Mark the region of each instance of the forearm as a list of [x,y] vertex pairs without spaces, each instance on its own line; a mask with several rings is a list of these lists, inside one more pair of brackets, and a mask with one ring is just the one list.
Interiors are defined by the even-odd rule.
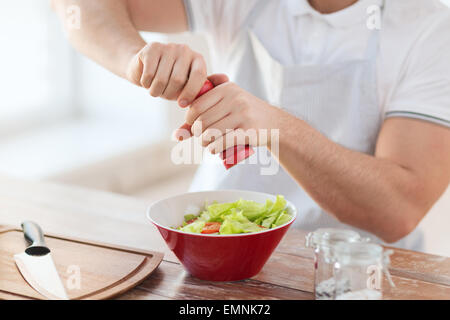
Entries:
[[323,209],[345,223],[371,232],[389,242],[395,241],[412,231],[423,216],[423,209],[426,205],[420,197],[420,183],[418,177],[411,171],[389,160],[374,157],[347,149],[331,141],[303,121],[289,115],[285,115],[280,118],[280,128],[288,128],[280,131],[279,158],[280,163],[289,173]]
[[[192,127],[194,135],[200,137],[202,145],[214,154],[218,154],[235,145],[248,144],[255,146],[267,146],[285,169],[310,196],[315,200],[318,205],[344,223],[369,231],[388,242],[394,242],[404,237],[412,231],[446,189],[450,180],[450,131],[445,127],[430,122],[396,117],[385,120],[378,135],[375,156],[365,154],[347,149],[330,140],[302,120],[256,97],[235,84],[224,79],[215,84],[215,88],[193,102],[187,113],[185,126]],[[269,135],[262,134],[269,129]]]
[[[111,71],[120,76],[126,78],[127,68],[129,62],[138,51],[143,48],[146,44],[134,26],[128,13],[127,5],[127,1],[123,0],[53,0],[52,5],[62,21],[70,41],[75,48],[87,56]],[[79,29],[68,27],[65,22],[67,18],[67,8],[72,5],[78,6],[81,10],[81,24]]]

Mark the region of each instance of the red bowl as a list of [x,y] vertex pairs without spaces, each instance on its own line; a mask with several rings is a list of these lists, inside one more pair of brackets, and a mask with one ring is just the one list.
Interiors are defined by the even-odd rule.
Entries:
[[289,201],[287,205],[288,212],[293,216],[292,220],[286,224],[278,227],[257,233],[230,235],[209,235],[188,233],[173,229],[181,225],[185,214],[199,213],[206,201],[210,202],[215,201],[220,203],[236,201],[240,199],[251,200],[263,203],[268,199],[275,200],[276,196],[263,193],[237,190],[220,190],[203,192],[187,193],[168,198],[152,204],[148,210],[147,215],[150,220],[157,228],[169,247],[175,254],[190,274],[200,279],[214,281],[234,281],[246,279],[258,274],[296,217],[296,209]]

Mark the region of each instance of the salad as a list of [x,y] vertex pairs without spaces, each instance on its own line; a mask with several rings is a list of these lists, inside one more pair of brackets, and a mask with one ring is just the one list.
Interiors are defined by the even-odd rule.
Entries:
[[229,203],[214,203],[210,205],[206,205],[203,211],[199,214],[189,214],[185,215],[183,225],[176,229],[190,233],[213,234],[225,235],[232,234],[251,233],[258,232],[277,227],[291,221],[292,217],[287,211],[286,205],[286,201],[283,196],[278,195],[275,202],[268,199],[265,204],[263,204],[253,201],[241,199],[235,202]]

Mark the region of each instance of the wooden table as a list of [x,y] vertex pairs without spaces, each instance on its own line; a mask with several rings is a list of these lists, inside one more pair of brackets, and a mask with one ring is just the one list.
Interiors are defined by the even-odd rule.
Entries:
[[[254,278],[244,281],[229,283],[216,283],[198,280],[186,273],[174,255],[168,249],[157,231],[146,219],[145,214],[148,203],[124,196],[81,188],[47,183],[28,182],[0,177],[0,224],[19,225],[21,221],[28,219],[37,221],[45,231],[64,235],[137,248],[165,252],[165,258],[157,271],[138,287],[118,298],[121,299],[296,299],[300,300],[313,299],[313,256],[311,250],[304,248],[304,232],[292,228],[287,234],[262,271]],[[390,288],[385,284],[384,298],[389,299],[450,299],[450,258],[431,255],[399,249],[395,249],[392,259],[391,273],[397,288]]]

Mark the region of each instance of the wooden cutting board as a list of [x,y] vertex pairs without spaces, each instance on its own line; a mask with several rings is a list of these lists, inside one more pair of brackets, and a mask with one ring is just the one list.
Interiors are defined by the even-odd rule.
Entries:
[[[125,292],[139,284],[157,268],[162,260],[164,254],[157,252],[145,251],[99,243],[95,243],[73,238],[66,238],[55,235],[46,235],[45,240],[52,253],[53,260],[70,299],[83,299],[94,300],[111,298]],[[25,251],[26,245],[22,230],[12,227],[0,226],[0,299],[46,299],[29,286],[20,273],[15,264],[13,255]]]

